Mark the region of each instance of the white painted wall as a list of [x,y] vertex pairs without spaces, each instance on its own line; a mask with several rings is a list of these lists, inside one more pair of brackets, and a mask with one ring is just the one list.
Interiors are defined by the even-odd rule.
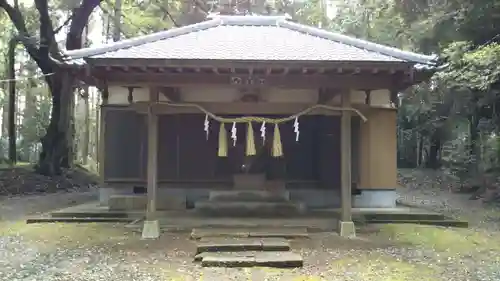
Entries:
[[[113,104],[117,105],[124,104],[128,104],[128,87],[114,86],[108,88],[109,93],[108,98],[108,104]],[[149,99],[149,89],[147,88],[135,88],[133,92],[133,97],[134,101],[148,101]]]
[[[212,87],[187,86],[180,89],[182,101],[196,103],[222,103],[239,101],[244,93],[235,87],[228,86]],[[273,103],[292,103],[315,104],[318,98],[318,91],[314,89],[289,89],[271,88],[269,89],[263,89],[260,93],[263,101]],[[128,87],[114,86],[109,88],[109,93],[108,104],[128,104]],[[390,107],[390,91],[385,89],[371,91],[371,105],[378,107]],[[149,89],[145,87],[143,88],[135,88],[133,92],[133,101],[149,101]],[[364,91],[351,90],[351,100],[353,104],[364,104],[365,100],[365,95]],[[331,102],[332,105],[340,105],[340,96],[336,96]],[[160,94],[159,101],[167,101],[166,97]]]

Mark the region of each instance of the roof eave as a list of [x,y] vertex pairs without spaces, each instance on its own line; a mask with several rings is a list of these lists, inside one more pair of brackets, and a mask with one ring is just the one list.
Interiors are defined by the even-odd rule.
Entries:
[[145,44],[172,37],[181,35],[200,30],[217,26],[223,22],[219,19],[213,19],[207,21],[172,29],[142,36],[110,43],[100,46],[67,51],[62,51],[63,55],[71,59],[75,59],[86,58],[97,55],[102,54],[120,49],[124,49],[139,45]]
[[340,67],[343,68],[349,68],[351,65],[356,68],[381,68],[402,69],[400,70],[411,69],[416,63],[404,61],[354,61],[350,60],[340,61],[322,61],[312,60],[308,61],[286,60],[222,60],[200,59],[155,59],[115,58],[107,58],[91,57],[80,59],[91,65],[98,66],[122,66],[137,67],[141,66],[160,67],[209,67],[226,66],[230,64],[232,68],[256,68],[276,65],[278,67],[298,67],[302,68],[307,67],[334,68]]
[[277,25],[284,27],[327,39],[344,43],[363,49],[376,52],[404,60],[411,61],[416,63],[432,65],[439,58],[436,56],[430,56],[402,50],[392,47],[386,46],[368,41],[328,31],[314,27],[283,20],[280,20]]

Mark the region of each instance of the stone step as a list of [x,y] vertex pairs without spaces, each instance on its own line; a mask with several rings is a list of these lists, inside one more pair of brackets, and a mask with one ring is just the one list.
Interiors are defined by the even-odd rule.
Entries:
[[290,251],[290,243],[286,239],[282,238],[238,238],[216,237],[202,238],[197,244],[197,254],[205,252],[221,252],[244,251]]
[[301,202],[285,201],[287,202],[250,202],[228,201],[199,201],[195,203],[195,210],[199,213],[204,215],[219,216],[244,217],[261,217],[284,216],[300,215],[305,213],[306,209],[305,204]]
[[219,190],[215,191],[210,191],[209,196],[209,201],[227,201],[250,202],[281,202],[290,200],[290,193],[285,190],[224,190],[222,191]]
[[133,218],[126,218],[120,217],[116,218],[110,217],[93,217],[88,218],[78,217],[74,218],[68,217],[59,218],[49,217],[38,217],[33,218],[28,218],[26,221],[27,224],[40,223],[99,223],[130,223],[136,220]]
[[220,228],[222,227],[211,228],[205,227],[203,228],[194,228],[191,234],[191,238],[195,239],[199,239],[221,237],[238,237],[242,238],[251,237],[270,238],[274,237],[279,238],[308,238],[308,233],[307,228],[303,227],[250,227],[240,228],[228,227]]
[[[113,195],[109,197],[108,204],[110,212],[125,211],[137,211],[146,210],[148,201],[147,194],[129,194],[127,195]],[[157,210],[181,210],[186,208],[186,196],[167,196],[157,200],[157,204],[156,206]]]
[[233,181],[235,189],[243,189],[241,190],[250,189],[254,189],[261,190],[265,188],[266,177],[265,174],[237,174],[233,175]]
[[264,267],[289,268],[303,267],[303,258],[299,254],[287,251],[279,251],[273,252],[269,252],[228,252],[224,253],[218,252],[207,254],[202,258],[201,263],[203,267],[251,267],[255,266]]

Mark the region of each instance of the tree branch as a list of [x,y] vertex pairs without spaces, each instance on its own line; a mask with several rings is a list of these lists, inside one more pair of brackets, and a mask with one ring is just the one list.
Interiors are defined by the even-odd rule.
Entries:
[[65,20],[63,24],[54,30],[54,34],[55,34],[59,33],[62,29],[64,27],[68,25],[72,19],[72,15],[70,16]]
[[[50,17],[49,13],[48,0],[38,0],[34,2],[37,10],[38,10],[40,23],[40,43],[39,52],[43,57],[47,57],[49,52],[49,48],[56,47],[57,49],[57,42],[56,44],[54,29]],[[56,46],[51,46],[54,45]]]
[[29,43],[27,39],[33,37],[29,33],[26,26],[25,21],[20,10],[8,4],[6,0],[0,0],[0,7],[6,12],[21,38],[19,38],[25,47],[28,53],[38,64],[40,61],[40,55],[38,50],[35,44]]
[[70,27],[67,37],[66,44],[66,49],[69,50],[78,49],[82,47],[82,34],[84,29],[87,24],[91,14],[96,7],[100,4],[102,0],[83,0],[80,7],[73,9],[71,17],[72,17],[72,21]]

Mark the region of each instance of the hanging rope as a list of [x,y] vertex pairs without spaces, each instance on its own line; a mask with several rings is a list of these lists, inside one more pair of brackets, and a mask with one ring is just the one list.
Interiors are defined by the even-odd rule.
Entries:
[[365,123],[368,119],[358,110],[354,108],[347,108],[316,104],[297,113],[287,117],[279,118],[271,118],[250,116],[246,116],[231,118],[221,117],[214,114],[210,112],[201,106],[197,104],[191,103],[181,103],[161,102],[157,102],[157,104],[165,104],[169,106],[176,107],[193,107],[198,109],[207,115],[211,118],[219,122],[224,123],[245,123],[252,122],[278,124],[294,120],[299,117],[307,114],[311,112],[316,109],[324,109],[332,111],[350,111],[356,113]]
[[256,155],[256,151],[253,127],[252,122],[262,123],[261,130],[261,136],[265,141],[265,124],[269,123],[274,125],[273,139],[272,143],[271,156],[276,157],[283,157],[283,151],[279,124],[294,120],[294,131],[296,134],[296,141],[298,141],[299,133],[298,124],[298,118],[316,109],[324,109],[332,111],[351,111],[357,114],[365,123],[367,119],[359,110],[352,108],[347,108],[324,105],[314,105],[304,110],[290,116],[282,118],[271,118],[247,116],[232,118],[227,118],[218,116],[210,112],[201,106],[193,103],[181,103],[157,102],[157,104],[165,104],[174,107],[193,107],[198,109],[206,115],[204,126],[208,138],[209,117],[219,122],[220,122],[219,134],[218,155],[220,157],[228,157],[228,135],[225,127],[225,123],[232,123],[231,138],[233,141],[233,145],[236,145],[236,123],[247,123],[247,133],[245,154],[248,156]]

